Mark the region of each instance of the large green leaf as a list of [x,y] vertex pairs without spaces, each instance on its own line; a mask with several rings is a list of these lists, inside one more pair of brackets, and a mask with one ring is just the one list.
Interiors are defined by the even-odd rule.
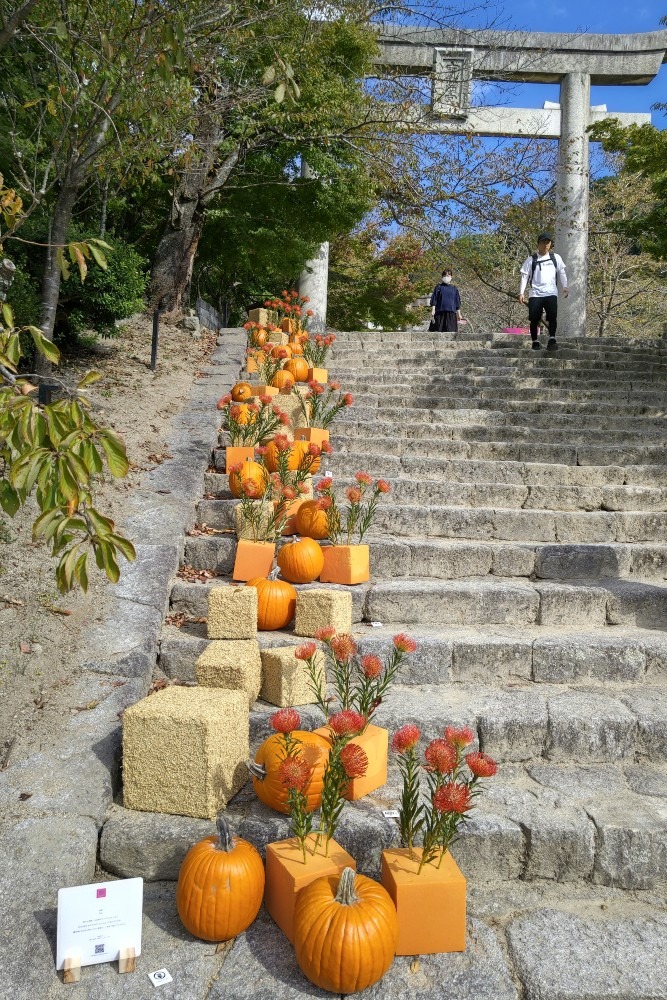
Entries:
[[114,434],[110,430],[105,430],[99,434],[99,439],[107,458],[109,469],[114,477],[121,478],[127,474],[129,468],[129,464],[123,442]]
[[17,492],[6,479],[0,479],[0,505],[5,512],[12,518],[18,511],[20,504],[19,496]]

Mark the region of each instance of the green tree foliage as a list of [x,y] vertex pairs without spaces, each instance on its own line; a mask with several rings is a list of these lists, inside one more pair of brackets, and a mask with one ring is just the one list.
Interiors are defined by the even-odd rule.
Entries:
[[79,333],[86,329],[92,329],[106,337],[112,337],[116,334],[115,320],[126,318],[143,309],[147,281],[146,260],[138,254],[134,248],[118,238],[111,236],[109,240],[112,250],[107,259],[107,268],[90,269],[84,283],[77,272],[73,272],[63,284],[59,307],[66,315],[69,328],[73,333]]
[[329,302],[329,321],[334,327],[344,330],[359,329],[369,324],[387,329],[399,329],[422,319],[424,314],[416,313],[411,307],[417,298],[431,292],[434,283],[432,262],[427,259],[421,242],[411,234],[390,235],[375,221],[354,234],[341,236],[331,247]]

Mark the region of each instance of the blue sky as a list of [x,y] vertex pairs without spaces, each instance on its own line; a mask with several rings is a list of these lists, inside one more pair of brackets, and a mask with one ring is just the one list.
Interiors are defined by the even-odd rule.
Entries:
[[[533,0],[521,0],[520,4],[507,4],[504,9],[505,17],[510,18],[513,27],[519,29],[570,32],[609,33],[631,33],[661,30],[660,19],[667,14],[667,0],[640,0],[635,5],[622,0]],[[667,102],[667,64],[663,64],[661,71],[649,86],[596,87],[592,89],[591,104],[607,104],[609,111],[648,112],[654,102]],[[545,100],[558,101],[558,87],[547,85],[524,85],[508,96],[512,106],[541,107]],[[667,115],[653,111],[653,124],[660,128],[667,128]]]

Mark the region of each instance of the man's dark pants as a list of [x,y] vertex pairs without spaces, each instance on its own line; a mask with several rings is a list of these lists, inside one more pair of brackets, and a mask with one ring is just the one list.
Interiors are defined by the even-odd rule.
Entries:
[[555,295],[551,296],[534,296],[529,298],[529,311],[530,333],[532,341],[537,340],[539,329],[539,322],[544,311],[548,327],[549,336],[555,337],[557,328],[557,309],[558,297]]

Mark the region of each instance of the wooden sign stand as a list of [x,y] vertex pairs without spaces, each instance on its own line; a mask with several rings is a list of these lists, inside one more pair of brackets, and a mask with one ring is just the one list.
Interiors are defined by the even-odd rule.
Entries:
[[119,957],[118,970],[118,974],[124,974],[136,972],[136,956],[134,947],[130,947],[121,949]]
[[[81,976],[81,964],[79,955],[74,955],[65,959],[63,970],[63,984],[72,984],[80,982]],[[124,974],[132,973],[136,971],[136,955],[134,947],[120,949],[118,964],[118,974]]]
[[80,955],[75,955],[65,958],[63,970],[63,984],[71,984],[79,982],[81,977],[81,972]]

